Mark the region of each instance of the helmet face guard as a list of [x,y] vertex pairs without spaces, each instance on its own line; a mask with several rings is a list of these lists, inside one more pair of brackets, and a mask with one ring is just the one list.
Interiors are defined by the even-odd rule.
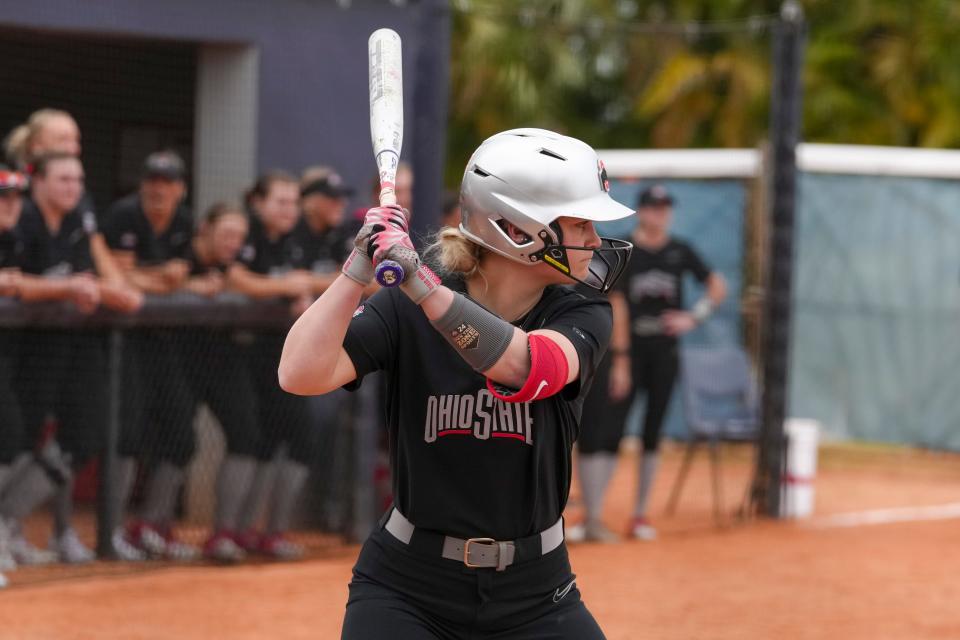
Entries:
[[[530,258],[536,261],[541,261],[575,281],[601,293],[606,293],[613,287],[628,265],[633,246],[630,242],[613,238],[601,237],[601,247],[575,246],[547,243],[545,247]],[[570,266],[568,251],[589,251],[594,254],[588,266],[588,274],[582,279],[574,275]]]

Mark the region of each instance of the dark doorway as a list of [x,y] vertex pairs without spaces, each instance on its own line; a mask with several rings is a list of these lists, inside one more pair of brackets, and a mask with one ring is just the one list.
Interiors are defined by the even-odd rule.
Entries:
[[83,157],[87,176],[87,188],[101,212],[114,200],[136,188],[140,164],[147,153],[162,148],[174,148],[190,165],[193,151],[197,45],[190,43],[163,41],[148,41],[19,30],[0,29],[0,136],[5,137],[14,126],[24,122],[33,110],[48,107],[66,110],[78,121],[82,134]]

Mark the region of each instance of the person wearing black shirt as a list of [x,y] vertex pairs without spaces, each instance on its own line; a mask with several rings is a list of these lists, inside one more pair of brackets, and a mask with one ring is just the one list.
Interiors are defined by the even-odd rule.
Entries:
[[[20,454],[24,431],[22,413],[19,399],[14,389],[21,339],[18,332],[5,328],[0,334],[0,495],[4,491],[15,461]],[[0,297],[12,298],[17,296],[21,287],[22,275],[20,270],[24,248],[22,241],[14,231],[22,211],[23,192],[27,189],[27,179],[23,174],[9,170],[5,165],[0,165]],[[10,553],[7,543],[9,535],[4,521],[0,517],[0,588],[7,587],[7,580],[2,572],[16,568],[16,562]]]
[[[177,560],[189,560],[198,556],[199,551],[177,540],[172,528],[178,496],[185,477],[185,468],[194,452],[193,418],[195,403],[185,375],[188,365],[181,350],[177,330],[149,328],[128,332],[124,347],[122,403],[116,498],[117,513],[123,513],[135,479],[136,461],[151,465],[141,514],[113,534],[114,550],[122,560],[139,560],[147,554]],[[185,193],[185,170],[183,160],[173,151],[160,151],[149,155],[144,162],[139,191],[113,204],[107,214],[103,232],[107,243],[131,282],[142,292],[163,295],[181,289],[188,276],[193,228],[192,217],[182,203]]]
[[302,216],[292,233],[294,243],[298,250],[297,255],[293,256],[297,266],[313,274],[313,294],[318,295],[322,294],[339,273],[340,267],[353,248],[352,240],[357,228],[344,228],[344,215],[348,197],[354,193],[353,189],[345,185],[340,175],[328,167],[315,167],[301,179],[300,189]]
[[[185,371],[196,402],[205,402],[216,417],[224,433],[227,450],[219,469],[215,489],[216,496],[213,532],[204,544],[203,551],[207,558],[220,562],[235,562],[243,559],[246,554],[236,541],[240,511],[254,478],[259,444],[256,400],[241,340],[243,334],[231,329],[199,327],[180,329],[179,347],[191,362]],[[189,276],[184,288],[198,295],[212,298],[226,290],[225,272],[235,261],[246,240],[249,225],[246,213],[241,207],[226,203],[217,203],[208,210],[192,242]]]
[[[0,515],[18,521],[47,498],[57,485],[71,486],[73,469],[79,468],[100,450],[100,435],[106,419],[105,351],[102,336],[94,332],[77,330],[64,331],[30,330],[21,333],[20,356],[17,384],[22,403],[26,438],[20,443],[25,452],[42,451],[38,459],[46,472],[20,475],[16,487],[9,487],[0,501]],[[83,194],[84,178],[82,163],[72,154],[54,153],[39,157],[35,162],[31,199],[25,202],[15,233],[22,244],[20,263],[22,271],[17,294],[22,302],[69,301],[82,313],[89,313],[102,306],[125,312],[137,311],[143,298],[121,281],[113,281],[97,276],[89,242],[96,229],[96,218],[91,212],[82,213],[76,208]],[[80,541],[70,523],[72,509],[58,510],[51,546],[54,556],[68,562],[92,561],[94,555]],[[43,558],[24,539],[15,540],[14,555],[24,563]],[[59,425],[54,440],[43,435],[47,415],[53,413]]]
[[[536,128],[499,133],[485,141],[470,158],[462,185],[462,225],[440,231],[436,252],[445,275],[442,282],[420,260],[407,233],[407,219],[398,207],[371,208],[341,276],[294,325],[287,338],[279,371],[281,387],[298,394],[323,394],[345,385],[355,387],[372,371],[385,370],[388,377],[388,422],[395,503],[365,544],[354,569],[342,635],[346,639],[393,637],[400,640],[448,637],[594,639],[604,635],[580,599],[563,541],[562,513],[570,491],[572,446],[579,436],[582,402],[609,341],[612,321],[608,302],[584,297],[565,285],[580,281],[602,292],[609,289],[625,266],[631,244],[597,236],[592,222],[619,219],[633,212],[609,198],[607,176],[593,149],[578,140]],[[405,274],[399,288],[382,290],[357,307],[375,265],[386,259],[399,263]]]
[[[643,448],[640,456],[639,481],[629,535],[640,540],[655,540],[656,533],[647,516],[649,497],[659,460],[658,452],[663,422],[678,373],[678,339],[704,321],[725,298],[726,286],[722,276],[708,267],[692,247],[670,235],[673,199],[663,185],[656,184],[642,191],[638,199],[638,220],[633,235],[635,248],[625,276],[610,297],[629,310],[615,324],[614,330],[624,336],[621,347],[612,354],[608,388],[595,388],[591,395],[596,407],[606,400],[610,407],[591,435],[581,443],[580,470],[587,519],[582,532],[587,539],[610,542],[615,536],[604,528],[599,519],[603,496],[617,459],[616,454],[626,415],[636,387],[645,391],[647,398],[642,437]],[[683,309],[683,277],[689,273],[706,286],[705,296],[688,311]]]
[[[283,391],[276,381],[276,370],[283,344],[284,332],[263,330],[254,333],[247,349],[247,361],[256,394],[261,442],[259,448],[257,473],[240,514],[236,540],[246,551],[277,559],[295,559],[302,555],[303,549],[291,541],[287,535],[296,501],[307,478],[315,449],[314,434],[310,427],[306,401]],[[270,172],[260,177],[247,198],[252,211],[249,235],[237,261],[226,273],[229,288],[254,298],[286,298],[291,300],[291,314],[299,313],[297,300],[312,296],[316,277],[307,270],[304,251],[293,232],[299,221],[299,184],[295,177],[283,172]],[[256,525],[269,493],[269,508],[264,531],[257,531]],[[268,470],[275,459],[276,471],[270,486]],[[285,452],[277,452],[285,444]]]

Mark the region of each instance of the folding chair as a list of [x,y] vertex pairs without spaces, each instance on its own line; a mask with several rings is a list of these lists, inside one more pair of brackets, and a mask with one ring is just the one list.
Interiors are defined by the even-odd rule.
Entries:
[[725,442],[751,442],[756,440],[758,431],[757,389],[746,353],[739,347],[687,348],[681,354],[682,394],[686,419],[689,429],[689,438],[681,468],[672,489],[667,508],[668,515],[674,513],[696,449],[700,444],[708,444],[711,452],[713,507],[714,519],[722,525],[722,492],[720,443]]

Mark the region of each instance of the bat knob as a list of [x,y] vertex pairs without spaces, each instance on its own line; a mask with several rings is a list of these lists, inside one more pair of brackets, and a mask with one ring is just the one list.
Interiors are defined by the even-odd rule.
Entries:
[[379,284],[384,287],[392,287],[397,286],[403,282],[404,278],[404,268],[398,263],[391,260],[383,260],[377,265],[376,272],[376,279]]

